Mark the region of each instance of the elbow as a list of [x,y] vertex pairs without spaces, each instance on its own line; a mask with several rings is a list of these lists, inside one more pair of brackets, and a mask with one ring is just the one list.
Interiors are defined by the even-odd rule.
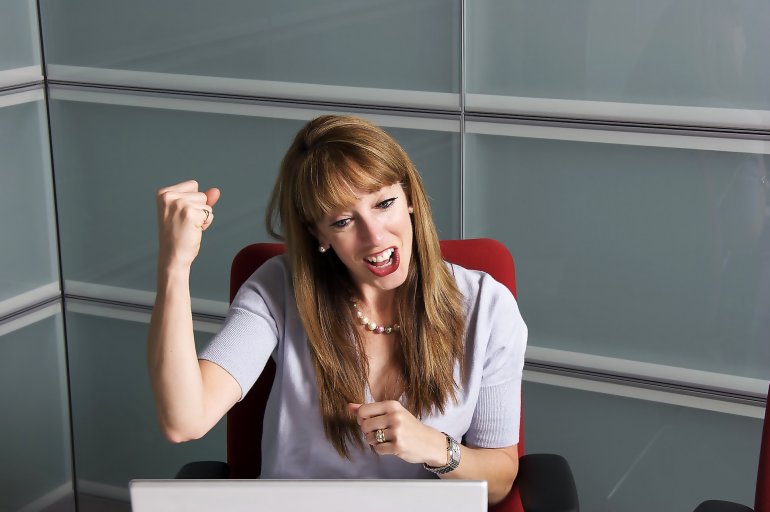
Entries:
[[171,443],[178,444],[199,439],[203,437],[213,426],[208,424],[204,415],[188,408],[186,409],[165,407],[158,405],[156,409],[156,418],[162,434]]
[[513,488],[515,480],[518,474],[519,466],[518,456],[511,460],[512,463],[508,471],[506,471],[504,477],[502,474],[500,479],[495,481],[488,480],[488,501],[490,506],[498,504],[506,498],[511,492]]
[[178,444],[202,438],[206,431],[201,429],[176,427],[165,424],[161,424],[161,428],[164,436],[170,443]]
[[511,482],[503,483],[499,486],[495,486],[495,488],[490,487],[488,490],[488,502],[490,506],[496,505],[504,500],[508,495],[511,491],[513,487],[513,480],[509,481]]
[[164,433],[165,438],[171,443],[175,444],[179,444],[193,440],[198,438],[189,435],[185,435],[185,433],[177,431],[165,430]]

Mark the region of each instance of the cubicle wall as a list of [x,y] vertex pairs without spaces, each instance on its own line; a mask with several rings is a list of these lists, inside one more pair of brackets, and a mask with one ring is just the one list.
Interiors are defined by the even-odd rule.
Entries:
[[73,475],[64,330],[60,293],[57,244],[47,121],[36,9],[33,2],[18,1],[0,3],[0,220],[0,373],[0,461],[0,511],[41,510],[55,503],[61,511],[74,511]]
[[[217,328],[226,308],[229,260],[242,245],[268,239],[261,219],[280,159],[297,128],[319,113],[354,113],[379,123],[403,144],[423,174],[441,237],[496,237],[509,248],[517,262],[520,307],[530,329],[524,390],[527,451],[559,452],[571,460],[584,510],[688,510],[709,497],[752,503],[763,406],[770,372],[770,68],[765,60],[770,51],[770,5],[760,1],[662,1],[484,2],[479,0],[247,2],[40,1],[47,91],[42,88],[35,2],[20,2],[0,8],[0,42],[13,37],[12,56],[0,51],[0,208],[5,245],[0,256],[0,351],[4,379],[0,405],[20,410],[0,430],[0,451],[17,455],[7,489],[0,487],[0,510],[40,510],[54,499],[71,508],[74,477],[80,510],[125,509],[129,478],[170,477],[185,460],[224,458],[223,424],[201,440],[185,445],[166,444],[156,427],[144,360],[144,345],[154,285],[156,246],[154,190],[189,177],[222,190],[215,226],[207,232],[191,279],[198,343],[204,343]],[[39,394],[35,405],[14,393],[23,381]],[[54,460],[42,474],[34,451]],[[32,441],[43,435],[56,446],[43,449]]]

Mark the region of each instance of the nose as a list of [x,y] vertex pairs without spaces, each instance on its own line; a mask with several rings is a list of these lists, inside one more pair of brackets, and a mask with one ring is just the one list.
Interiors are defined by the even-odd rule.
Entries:
[[379,244],[383,238],[383,231],[381,223],[375,218],[362,218],[358,221],[359,235],[363,242],[373,245]]

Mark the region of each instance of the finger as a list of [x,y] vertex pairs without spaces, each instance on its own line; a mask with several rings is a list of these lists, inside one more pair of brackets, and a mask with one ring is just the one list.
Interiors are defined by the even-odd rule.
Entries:
[[372,450],[379,455],[384,455],[388,454],[393,455],[397,454],[398,449],[397,444],[393,441],[387,438],[387,432],[386,435],[386,440],[383,442],[377,442],[373,433],[365,438],[369,445]]
[[[172,203],[172,207],[169,212],[174,217],[180,219],[182,223],[191,224],[199,228],[203,228],[211,224],[213,220],[213,209],[197,201],[190,200],[190,197],[182,197]],[[200,196],[205,196],[202,192]]]
[[391,419],[389,415],[381,415],[370,418],[364,420],[359,423],[361,429],[364,434],[367,435],[375,432],[379,429],[387,430],[392,427],[391,423]]
[[169,190],[164,192],[159,192],[159,206],[167,207],[178,203],[174,206],[183,206],[192,205],[197,208],[206,204],[207,198],[206,194],[199,192],[182,192]]
[[379,425],[372,425],[377,428],[366,429],[363,433],[366,440],[371,444],[381,444],[394,441],[397,436],[394,430],[386,426],[385,421]]
[[397,450],[395,444],[390,442],[372,445],[371,446],[372,450],[379,455],[397,455]]
[[221,191],[217,188],[210,188],[203,193],[206,195],[206,204],[209,206],[213,206],[219,199],[221,195]]
[[392,401],[388,401],[374,402],[361,405],[357,414],[359,418],[364,419],[391,413],[403,408],[399,402],[390,400]]
[[201,210],[204,216],[203,222],[201,225],[202,230],[206,230],[213,222],[214,215],[213,211],[209,208],[205,208]]
[[158,192],[158,196],[166,192],[198,192],[198,182],[195,180],[189,180],[182,182],[162,188]]
[[352,403],[348,403],[347,405],[347,409],[350,414],[355,417],[360,426],[362,419],[359,415],[358,412],[360,410],[361,404]]
[[200,205],[206,205],[208,198],[206,194],[202,192],[185,192],[187,193],[180,194],[179,198],[187,202],[187,203],[196,205],[197,208]]
[[360,418],[364,419],[375,416],[381,415],[385,413],[384,402],[374,402],[370,403],[362,404],[359,408],[357,413]]
[[168,216],[178,218],[185,222],[190,222],[196,225],[200,226],[205,222],[207,216],[204,212],[205,209],[208,213],[208,216],[211,216],[213,212],[212,208],[207,206],[199,200],[201,196],[205,199],[205,194],[201,193],[194,196],[188,194],[171,200],[166,206],[164,210]]
[[365,433],[364,437],[368,444],[372,446],[387,444],[393,440],[389,437],[390,431],[389,433],[388,429],[383,428],[382,431],[383,431],[384,441],[377,441],[377,430]]

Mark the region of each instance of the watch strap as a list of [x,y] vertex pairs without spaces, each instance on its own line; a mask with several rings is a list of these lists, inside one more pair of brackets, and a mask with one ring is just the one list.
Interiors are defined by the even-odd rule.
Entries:
[[453,437],[446,433],[442,432],[445,436],[447,441],[447,464],[443,466],[435,467],[424,464],[425,469],[439,475],[448,473],[454,470],[459,466],[460,460],[460,445]]

